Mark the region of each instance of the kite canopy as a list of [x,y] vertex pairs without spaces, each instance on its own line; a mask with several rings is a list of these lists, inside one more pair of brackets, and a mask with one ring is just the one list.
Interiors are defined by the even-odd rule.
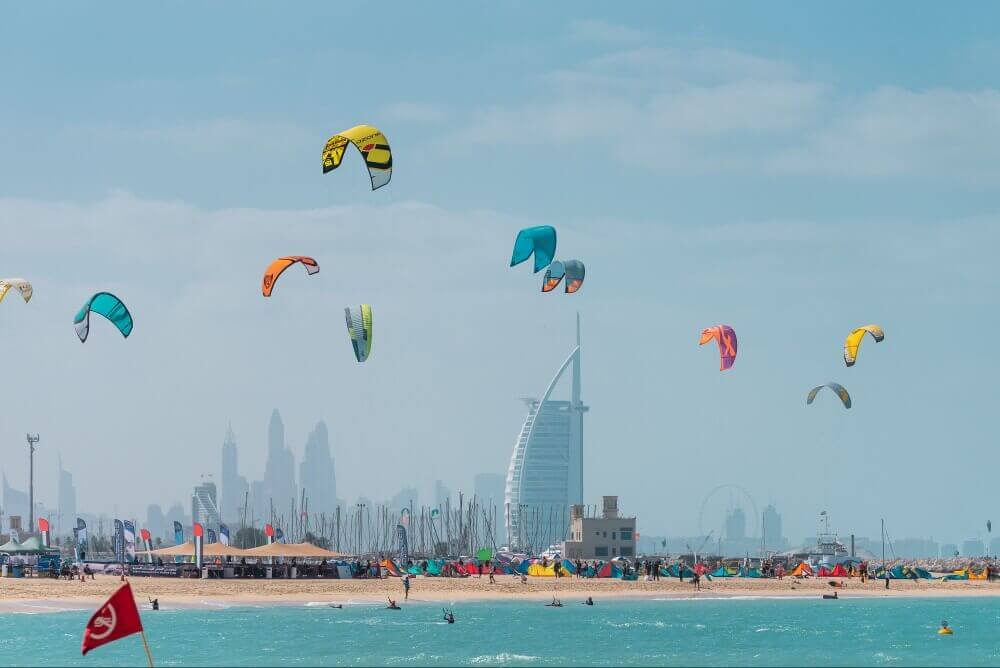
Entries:
[[12,287],[17,289],[26,303],[30,300],[33,294],[33,289],[30,283],[26,280],[22,278],[6,278],[0,280],[0,302],[2,302],[8,292]]
[[534,273],[539,271],[552,263],[557,246],[556,230],[550,226],[539,226],[523,229],[519,232],[515,241],[510,266],[515,266],[526,260],[534,254]]
[[357,309],[349,307],[345,308],[345,315],[348,332],[352,343],[357,361],[364,362],[368,359],[371,350],[373,329],[373,322],[371,305],[363,304]]
[[818,386],[809,391],[807,398],[807,405],[812,404],[819,391],[825,387],[830,389],[837,394],[846,409],[850,409],[852,405],[852,400],[847,390],[840,384],[831,381],[823,385]]
[[884,338],[884,331],[880,326],[872,324],[855,329],[847,336],[844,346],[844,358],[846,366],[850,367],[855,364],[860,344],[866,333],[869,333],[876,342],[881,342]]
[[565,290],[566,294],[572,294],[578,291],[582,286],[585,275],[585,267],[582,261],[576,260],[568,260],[563,263],[565,268],[566,277]]
[[703,345],[714,339],[718,344],[720,355],[720,371],[724,371],[731,368],[735,361],[737,354],[737,338],[734,329],[727,325],[717,325],[703,330],[700,338],[699,345]]
[[363,157],[369,172],[373,191],[389,183],[392,171],[392,156],[390,147],[384,134],[375,127],[367,125],[358,125],[333,136],[327,142],[322,153],[323,173],[325,174],[339,167],[349,142],[355,145]]
[[81,342],[86,342],[89,333],[90,317],[91,312],[97,313],[105,317],[115,325],[124,337],[128,337],[133,328],[133,320],[128,310],[121,300],[109,292],[99,292],[94,295],[83,305],[74,318],[74,326]]
[[318,264],[313,258],[305,256],[287,256],[276,259],[272,262],[267,269],[263,277],[262,286],[262,293],[264,297],[269,297],[279,276],[289,267],[293,264],[300,263],[305,267],[308,275],[312,275],[319,272],[320,269]]
[[555,289],[565,276],[566,271],[563,263],[559,261],[553,261],[546,270],[543,281],[542,292],[546,293]]
[[547,268],[543,281],[542,292],[549,292],[555,289],[565,276],[566,279],[565,286],[565,292],[569,294],[577,292],[583,284],[585,269],[583,262],[576,260],[568,260],[563,262],[555,261]]

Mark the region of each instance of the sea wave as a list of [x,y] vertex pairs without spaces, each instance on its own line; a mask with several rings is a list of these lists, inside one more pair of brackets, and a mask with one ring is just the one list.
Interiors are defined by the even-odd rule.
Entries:
[[495,655],[480,655],[469,659],[470,663],[478,665],[503,665],[516,662],[530,662],[537,661],[542,657],[530,655],[523,655],[503,652]]

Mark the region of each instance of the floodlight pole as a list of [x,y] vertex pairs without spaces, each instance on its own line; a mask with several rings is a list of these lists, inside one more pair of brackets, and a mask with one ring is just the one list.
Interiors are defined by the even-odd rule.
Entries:
[[34,523],[33,479],[33,457],[36,445],[39,441],[39,435],[27,433],[26,437],[29,447],[29,458],[30,462],[29,467],[29,532],[34,533],[35,528]]

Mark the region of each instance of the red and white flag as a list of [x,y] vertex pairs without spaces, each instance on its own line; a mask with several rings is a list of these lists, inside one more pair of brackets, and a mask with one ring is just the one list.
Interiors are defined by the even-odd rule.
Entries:
[[89,621],[84,631],[82,646],[82,654],[86,654],[90,651],[100,646],[143,631],[141,620],[133,595],[130,584],[126,582],[96,611]]

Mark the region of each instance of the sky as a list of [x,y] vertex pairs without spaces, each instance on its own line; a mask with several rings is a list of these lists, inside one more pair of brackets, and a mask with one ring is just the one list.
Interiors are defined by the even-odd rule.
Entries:
[[[615,493],[646,535],[694,535],[706,493],[720,485],[737,485],[781,511],[789,537],[814,534],[820,510],[830,511],[833,530],[878,538],[880,517],[895,535],[955,541],[984,536],[985,520],[999,516],[993,409],[999,273],[995,264],[1000,186],[1000,7],[986,3],[914,8],[910,3],[633,3],[624,11],[591,2],[388,5],[377,13],[361,3],[179,3],[166,7],[110,2],[97,7],[34,2],[6,8],[0,38],[0,275],[28,277],[36,294],[27,306],[12,294],[0,305],[6,391],[0,410],[1,469],[18,488],[28,475],[24,432],[39,432],[36,498],[55,506],[57,457],[75,476],[80,510],[144,516],[147,503],[184,503],[202,473],[218,475],[220,446],[230,422],[239,442],[242,472],[253,480],[263,475],[268,417],[278,407],[297,458],[318,419],[329,425],[340,497],[387,498],[410,484],[429,496],[434,479],[469,493],[476,472],[504,473],[525,412],[520,397],[539,395],[574,344],[574,314],[582,319],[586,502]],[[540,275],[507,264],[513,239],[521,227],[556,225],[560,257],[584,260],[588,282],[576,295],[539,294]],[[319,155],[328,136],[360,122],[381,127],[394,147],[393,182],[373,193],[356,152],[333,174],[322,175]],[[100,322],[81,346],[70,320],[87,297],[103,289],[122,296],[136,319],[128,341]],[[343,307],[372,303],[376,329],[371,360],[357,365],[344,331]],[[291,253],[316,257],[320,274],[288,273],[268,301],[259,295],[260,278],[270,259]],[[733,370],[720,374],[716,350],[696,345],[701,328],[720,323],[736,328],[741,352]],[[886,328],[884,343],[864,342],[857,366],[845,369],[841,345],[851,328],[874,322]],[[855,401],[848,412],[829,394],[806,407],[806,391],[831,379],[846,385]]]

